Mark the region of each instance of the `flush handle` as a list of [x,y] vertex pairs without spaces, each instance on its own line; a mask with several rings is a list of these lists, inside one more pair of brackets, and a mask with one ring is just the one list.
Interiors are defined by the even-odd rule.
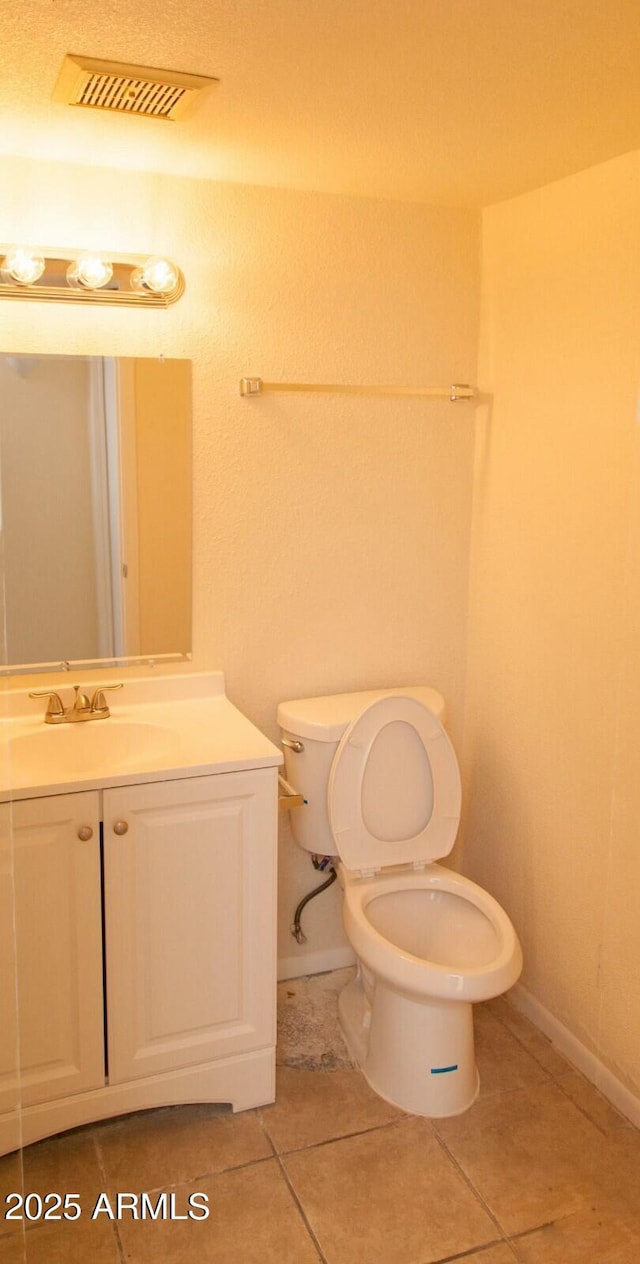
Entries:
[[125,835],[128,831],[128,823],[123,820],[119,820],[114,823],[113,828],[114,833],[119,836]]
[[304,746],[303,742],[299,740],[295,740],[284,737],[282,739],[282,745],[292,750],[296,753],[302,753],[304,750]]

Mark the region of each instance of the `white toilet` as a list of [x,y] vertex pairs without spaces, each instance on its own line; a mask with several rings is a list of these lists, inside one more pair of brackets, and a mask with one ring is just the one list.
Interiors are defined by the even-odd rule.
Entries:
[[434,862],[451,852],[459,824],[461,792],[457,757],[441,723],[445,706],[441,695],[426,685],[290,701],[280,705],[277,718],[283,734],[287,778],[307,802],[290,814],[295,841],[313,854],[339,857],[338,876],[344,891],[344,926],[359,963],[356,978],[340,993],[339,1018],[349,1050],[374,1090],[385,1099],[413,1113],[434,1117],[458,1114],[472,1105],[480,1086],[474,1058],[472,1003],[499,995],[514,984],[522,969],[522,954],[514,928],[504,910],[488,893],[465,877]]

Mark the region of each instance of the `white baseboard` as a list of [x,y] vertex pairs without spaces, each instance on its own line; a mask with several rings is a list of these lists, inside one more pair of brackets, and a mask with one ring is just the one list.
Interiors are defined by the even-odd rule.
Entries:
[[307,954],[302,954],[278,960],[278,981],[323,973],[355,964],[356,959],[352,949],[346,945],[336,948],[323,950]]
[[630,1090],[566,1027],[529,992],[518,983],[509,993],[509,998],[517,1009],[547,1036],[558,1050],[570,1060],[597,1088],[614,1106],[617,1110],[636,1126],[640,1128],[640,1099]]

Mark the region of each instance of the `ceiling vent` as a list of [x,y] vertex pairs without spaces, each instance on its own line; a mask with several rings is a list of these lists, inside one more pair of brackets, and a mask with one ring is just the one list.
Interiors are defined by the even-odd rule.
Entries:
[[188,117],[208,90],[216,85],[219,80],[174,71],[100,60],[74,55],[66,55],[52,95],[53,100],[87,108],[113,111],[120,113],[175,121]]

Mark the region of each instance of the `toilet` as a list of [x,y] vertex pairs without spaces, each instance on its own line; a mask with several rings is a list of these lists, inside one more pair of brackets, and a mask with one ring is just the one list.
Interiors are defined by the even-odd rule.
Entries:
[[339,1020],[349,1051],[373,1089],[383,1098],[412,1113],[438,1118],[461,1113],[473,1103],[480,1088],[474,1053],[472,1004],[501,994],[515,983],[523,966],[520,945],[511,921],[495,899],[472,881],[436,862],[450,853],[458,830],[461,800],[460,776],[455,752],[443,726],[444,699],[427,685],[302,699],[283,703],[278,708],[287,779],[306,802],[290,814],[296,843],[317,856],[334,856],[343,894],[343,924],[357,960],[357,975],[339,995]]

